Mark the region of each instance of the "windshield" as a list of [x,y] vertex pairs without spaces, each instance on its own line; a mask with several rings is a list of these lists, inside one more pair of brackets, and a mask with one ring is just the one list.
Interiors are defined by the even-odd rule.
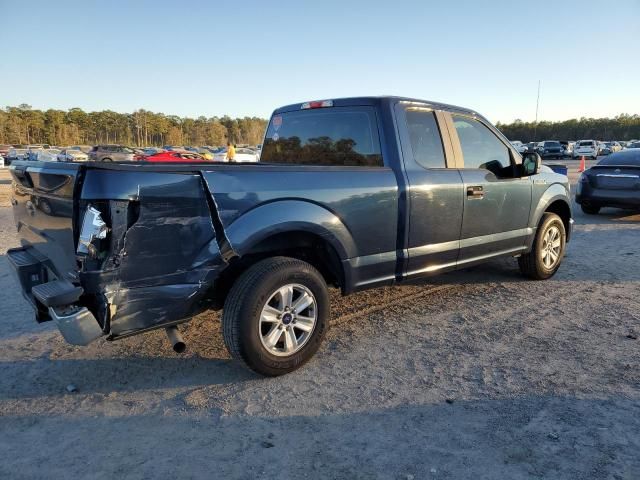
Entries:
[[559,142],[555,141],[548,141],[543,145],[546,147],[558,147],[560,146]]
[[582,146],[591,147],[593,146],[593,142],[591,141],[583,141],[579,142],[578,146]]

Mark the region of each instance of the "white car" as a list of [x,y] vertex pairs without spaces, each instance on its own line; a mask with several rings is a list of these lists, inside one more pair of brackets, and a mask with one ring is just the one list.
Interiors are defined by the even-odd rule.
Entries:
[[84,162],[88,161],[88,155],[80,150],[69,148],[67,149],[64,149],[60,151],[57,156],[58,161],[63,162],[73,162],[71,161],[80,162]]
[[576,143],[573,152],[572,157],[575,159],[583,156],[592,158],[593,159],[597,159],[599,147],[597,141],[593,140],[581,140]]
[[526,144],[524,144],[520,141],[519,140],[515,140],[510,142],[515,149],[521,154],[526,152],[528,148]]
[[4,157],[0,156],[0,167],[4,167],[5,165],[5,161]]
[[35,150],[36,154],[36,160],[46,162],[58,162],[58,155],[60,152],[60,150],[50,148],[48,149]]
[[[235,153],[234,162],[259,162],[259,156],[258,152],[248,148],[236,148]],[[214,161],[224,162],[228,162],[227,154],[226,149],[225,151],[214,154]]]

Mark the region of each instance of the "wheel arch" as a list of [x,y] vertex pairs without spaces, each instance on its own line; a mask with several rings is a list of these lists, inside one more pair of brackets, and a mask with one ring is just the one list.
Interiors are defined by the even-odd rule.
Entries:
[[244,214],[224,230],[235,255],[216,283],[216,306],[221,307],[232,285],[245,270],[263,259],[274,256],[284,256],[306,261],[315,267],[323,276],[327,284],[338,286],[345,292],[350,273],[345,271],[349,262],[343,261],[356,255],[356,247],[352,237],[346,226],[337,216],[327,209],[309,202],[287,201],[280,201],[263,205]]

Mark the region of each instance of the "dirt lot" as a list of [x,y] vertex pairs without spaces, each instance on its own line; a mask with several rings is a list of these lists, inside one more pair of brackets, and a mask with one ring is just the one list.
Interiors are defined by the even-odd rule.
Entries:
[[[590,218],[575,210],[576,232],[559,273],[547,282],[523,281],[513,260],[504,260],[421,283],[366,292],[342,300],[334,294],[332,329],[318,355],[303,369],[282,378],[264,379],[251,374],[229,359],[222,341],[218,313],[200,315],[183,330],[190,349],[182,356],[172,353],[162,331],[111,343],[100,341],[84,349],[65,345],[53,324],[38,325],[19,294],[3,254],[0,258],[0,478],[250,478],[511,479],[538,478],[569,479],[640,479],[640,273],[640,216],[612,209]],[[7,198],[7,177],[0,174],[0,253],[17,243]],[[71,383],[78,389],[71,394],[65,388]],[[576,162],[570,162],[574,181]]]

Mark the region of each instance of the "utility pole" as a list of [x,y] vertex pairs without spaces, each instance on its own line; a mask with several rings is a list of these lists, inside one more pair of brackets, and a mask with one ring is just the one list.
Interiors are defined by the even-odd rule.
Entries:
[[534,129],[534,143],[537,139],[537,130],[538,118],[539,104],[540,94],[541,80],[539,80],[538,85],[537,95],[536,106],[535,120]]

